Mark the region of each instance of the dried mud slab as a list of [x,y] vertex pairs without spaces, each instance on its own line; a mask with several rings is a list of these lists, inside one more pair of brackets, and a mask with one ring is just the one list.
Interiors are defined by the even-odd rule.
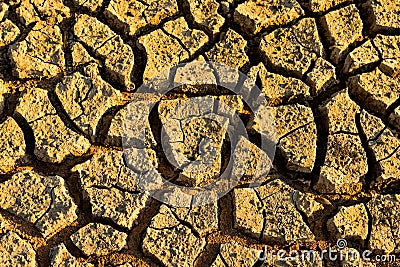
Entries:
[[390,106],[399,98],[400,92],[400,83],[399,79],[388,76],[384,73],[378,68],[377,68],[371,72],[361,74],[354,76],[349,79],[349,88],[352,93],[357,99],[359,101],[364,104],[366,108],[379,114],[385,114],[389,106]]
[[103,4],[103,0],[73,0],[73,4],[74,3],[76,7],[84,7],[91,11],[91,12],[98,11],[99,9]]
[[100,188],[93,187],[85,189],[85,191],[89,197],[92,209],[92,212],[94,216],[110,219],[119,225],[124,227],[131,228],[138,217],[141,210],[145,207],[148,197],[143,195],[144,194],[126,192],[113,188],[106,189]]
[[346,59],[344,67],[344,72],[346,73],[354,71],[365,71],[370,67],[375,65],[379,63],[379,68],[382,72],[391,77],[395,78],[399,75],[400,71],[400,40],[399,36],[390,36],[378,34],[374,39],[366,41],[364,44],[358,47],[351,52],[349,54]]
[[293,200],[293,195],[296,191],[281,181],[275,180],[255,189],[247,188],[240,188],[234,189],[233,195],[234,209],[234,227],[256,238],[260,238],[265,242],[270,242],[282,244],[290,244],[296,242],[302,242],[314,240],[314,235],[304,221]]
[[166,22],[163,27],[139,38],[139,43],[143,45],[147,54],[147,62],[143,77],[145,80],[153,77],[157,75],[162,75],[162,71],[178,64],[187,59],[208,41],[207,35],[202,31],[194,29],[190,29],[187,23],[183,17],[181,17],[175,20]]
[[34,5],[32,5],[30,1],[22,1],[20,5],[17,7],[16,12],[16,13],[19,17],[19,21],[26,26],[36,22],[40,21],[40,17],[36,10]]
[[178,168],[183,168],[178,180],[189,186],[202,186],[210,183],[218,177],[221,169],[221,149],[226,133],[229,121],[226,117],[218,115],[212,116],[210,113],[214,110],[215,100],[211,97],[201,97],[185,100],[161,101],[159,107],[160,118],[165,132],[165,138],[162,144],[168,144],[168,148],[164,148],[171,163]]
[[117,0],[111,0],[106,9],[105,14],[111,24],[116,26],[122,28],[131,35],[135,35],[143,29],[149,26],[157,26],[164,20],[178,13],[178,6],[176,0],[149,0],[145,1],[125,0],[121,1]]
[[57,84],[55,91],[64,109],[70,118],[84,134],[92,138],[93,138],[96,132],[99,122],[102,117],[110,108],[123,104],[123,98],[121,93],[98,76],[91,78],[77,72],[69,76],[65,76],[61,82]]
[[[20,33],[20,31],[18,27],[11,21],[7,19],[0,23],[0,48],[9,45],[16,40]],[[1,18],[0,20],[1,22]]]
[[63,48],[63,41],[61,31],[57,25],[51,26],[42,21],[35,24],[35,25],[24,40],[14,44],[9,47],[9,55],[14,72],[20,79],[29,78],[49,78],[58,75],[65,67],[65,62]]
[[351,239],[355,239],[366,240],[368,233],[368,215],[364,204],[357,204],[357,205],[346,207],[344,206],[340,207],[338,211],[333,218],[329,219],[327,223],[329,232],[332,234],[336,233],[335,238],[340,239],[340,238]]
[[235,10],[234,17],[235,21],[243,27],[247,31],[255,34],[263,30],[273,26],[284,25],[302,16],[304,13],[299,3],[294,0],[291,0],[284,2],[273,0],[264,1],[258,0],[250,0],[239,4]]
[[8,12],[9,6],[5,3],[0,3],[0,21],[2,21],[6,16]]
[[[220,85],[229,88],[234,88],[237,83],[239,79],[238,73],[233,71],[231,72],[226,70],[223,65],[237,69],[244,67],[249,62],[249,58],[246,53],[247,41],[239,34],[230,28],[226,33],[223,34],[221,40],[213,46],[214,47],[204,54],[207,61],[219,63],[212,66],[217,70]],[[217,64],[224,64],[221,66]]]
[[131,175],[130,171],[123,161],[123,151],[111,150],[103,151],[101,150],[95,153],[91,159],[81,164],[76,165],[72,170],[79,173],[82,185],[86,188],[94,187],[105,188],[110,188],[114,186],[129,191],[137,191],[138,189],[136,181],[129,175]]
[[4,81],[0,79],[0,114],[3,114],[5,105],[5,102],[7,97],[10,93],[9,89],[5,86],[4,85]]
[[98,223],[90,223],[71,235],[71,239],[75,246],[79,248],[84,254],[88,256],[95,255],[97,256],[106,255],[113,252],[119,251],[125,248],[127,244],[127,234],[119,231],[115,229],[110,226]]
[[346,88],[335,95],[335,96],[320,108],[321,112],[326,114],[328,120],[329,134],[327,144],[327,149],[325,161],[321,169],[320,177],[315,187],[318,191],[326,193],[351,194],[355,194],[361,190],[362,182],[368,170],[367,159],[356,124],[356,114],[360,112],[358,105],[349,97],[348,91]]
[[241,137],[238,142],[236,147],[233,153],[233,161],[234,159],[236,169],[243,175],[240,180],[238,184],[255,183],[261,183],[267,180],[266,174],[271,170],[272,166],[272,162],[270,156],[263,150],[244,137]]
[[71,51],[72,63],[73,67],[85,66],[86,65],[88,67],[92,65],[97,65],[98,68],[98,65],[96,59],[92,57],[82,44],[79,42],[73,42],[71,46]]
[[322,92],[326,91],[326,89],[337,83],[336,76],[336,69],[331,63],[326,60],[322,58],[318,58],[315,63],[314,67],[306,76],[306,80],[311,87],[312,91],[311,91],[314,96],[319,94]]
[[381,195],[377,194],[372,196],[372,199],[367,203],[367,207],[371,215],[372,219],[372,224],[371,235],[369,241],[369,248],[373,251],[390,254],[393,253],[398,253],[399,235],[399,222],[398,217],[399,199],[400,199],[398,195]]
[[19,235],[13,232],[8,232],[3,236],[1,237],[0,241],[0,248],[2,252],[0,256],[0,264],[3,266],[28,267],[36,267],[37,263],[35,259],[36,257],[36,253],[31,245],[27,241],[22,239]]
[[72,224],[77,218],[77,207],[70,196],[67,188],[64,179],[58,176],[42,176],[32,171],[23,171],[14,174],[10,180],[0,184],[1,200],[0,204],[1,208],[7,210],[11,213],[19,216],[37,227],[41,233],[45,238],[49,238],[66,227]]
[[[105,143],[106,145],[120,147],[125,147],[132,146],[138,148],[150,148],[156,146],[157,144],[154,138],[150,123],[148,120],[143,121],[143,114],[149,114],[153,102],[148,99],[144,95],[144,100],[138,97],[137,101],[131,101],[128,106],[126,106],[119,110],[112,120],[106,136]],[[123,145],[123,137],[127,138]],[[136,96],[138,96],[137,92]]]
[[260,43],[260,49],[265,59],[265,61],[282,72],[286,72],[298,78],[302,77],[316,60],[324,55],[324,49],[322,44],[320,41],[315,20],[311,18],[306,18],[299,21],[294,25],[288,28],[280,28],[269,34],[263,36]]
[[[287,169],[310,173],[313,168],[316,155],[316,145],[317,137],[316,135],[317,131],[313,119],[312,113],[310,108],[305,107],[298,105],[286,106],[275,108],[275,114],[277,131],[278,139],[279,137],[278,147],[281,148],[287,161]],[[290,120],[291,125],[287,124]]]
[[302,193],[298,191],[296,191],[293,195],[293,199],[295,202],[297,209],[304,214],[309,218],[312,219],[325,209],[324,203],[325,204],[330,204],[328,200],[328,202],[324,200],[320,199],[319,199],[313,195],[308,193]]
[[229,29],[223,36],[223,38],[209,51],[205,54],[208,60],[214,62],[225,64],[232,67],[239,68],[243,67],[249,60],[246,54],[246,50],[247,42],[243,37],[233,30]]
[[49,256],[51,260],[50,263],[52,267],[62,267],[66,265],[68,266],[79,267],[94,267],[94,265],[93,264],[80,261],[78,259],[71,255],[71,253],[67,250],[66,246],[62,243],[62,244],[55,247],[50,250],[50,254]]
[[374,43],[380,55],[381,55],[382,61],[379,67],[382,72],[389,76],[394,78],[398,78],[400,73],[400,36],[387,36],[378,34],[373,40]]
[[146,253],[155,257],[166,266],[193,266],[197,257],[200,255],[206,244],[205,238],[200,236],[190,228],[180,222],[168,206],[162,205],[160,208],[159,212],[152,220],[150,225],[147,229],[143,241],[143,248]]
[[26,147],[25,142],[24,135],[21,129],[13,118],[8,117],[4,122],[0,124],[0,140],[1,144],[0,149],[0,161],[2,162],[0,166],[0,174],[4,174],[9,172],[15,169],[21,163],[18,161],[22,160],[25,155],[25,151]]
[[212,267],[217,267],[221,266],[226,267],[239,267],[252,266],[256,263],[259,256],[260,250],[248,248],[241,245],[236,242],[232,242],[228,243],[221,244],[219,253],[217,257],[211,266]]
[[74,167],[72,171],[77,171],[85,194],[86,199],[91,205],[91,212],[96,217],[109,219],[122,227],[131,228],[138,219],[140,213],[148,203],[149,199],[148,195],[140,191],[140,187],[136,184],[139,175],[134,176],[134,173],[125,165],[123,157],[123,152],[114,150],[108,151],[100,151],[94,154],[90,160]]
[[190,62],[178,67],[174,76],[174,85],[178,87],[179,85],[179,90],[183,93],[213,94],[218,92],[217,84],[218,74],[216,74],[212,64],[206,62],[203,56],[199,56],[198,58]]
[[64,5],[62,0],[55,0],[51,1],[43,0],[21,0],[20,6],[17,9],[17,13],[20,18],[22,23],[26,25],[43,20],[52,25],[61,23],[65,19],[71,17],[70,9]]
[[328,123],[329,133],[332,134],[343,132],[350,134],[353,133],[357,133],[358,131],[356,123],[356,117],[357,113],[359,113],[361,108],[350,98],[349,94],[349,90],[347,88],[338,92],[329,100],[320,107],[321,112],[322,112],[328,116]]
[[86,45],[91,50],[93,54],[100,58],[104,61],[104,65],[107,72],[112,78],[128,88],[131,86],[131,74],[134,63],[134,55],[131,47],[124,43],[121,37],[114,32],[106,25],[94,18],[87,15],[80,15],[77,20],[74,26],[74,33],[82,43]]
[[363,129],[368,139],[368,144],[377,162],[378,175],[376,182],[380,184],[387,185],[400,179],[400,171],[398,167],[400,163],[400,140],[394,132],[385,126],[385,124],[378,118],[364,111],[361,114],[361,122],[363,126]]
[[392,126],[398,129],[396,130],[400,130],[400,106],[398,107],[390,114],[389,119],[391,123],[391,125],[394,125]]
[[[316,156],[316,143],[317,139],[316,132],[316,126],[314,122],[313,115],[311,108],[297,104],[284,106],[272,107],[270,111],[274,117],[276,130],[276,137],[278,140],[277,146],[281,151],[286,161],[286,167],[290,170],[302,172],[311,173],[313,168]],[[267,127],[263,126],[263,117],[256,117],[253,123],[253,130],[260,131],[257,129],[267,129]]]
[[206,27],[211,33],[213,35],[217,34],[224,23],[226,19],[218,13],[218,8],[219,10],[220,5],[217,1],[213,0],[208,0],[204,1],[200,0],[190,0],[188,1],[190,12],[193,17],[195,22]]
[[276,104],[280,104],[283,102],[300,99],[310,99],[310,88],[303,82],[299,79],[288,77],[281,75],[269,72],[268,71],[263,63],[260,63],[256,66],[252,67],[247,75],[248,77],[245,82],[245,86],[248,88],[252,88],[256,85],[256,81],[258,78],[261,82],[261,88],[259,88],[262,92],[271,105]]
[[351,134],[338,133],[329,136],[328,140],[327,153],[324,164],[321,169],[321,173],[318,182],[315,187],[315,189],[321,192],[326,193],[351,194],[355,194],[361,191],[362,187],[362,182],[368,170],[367,165],[367,159],[359,137]]
[[313,12],[322,12],[327,11],[333,7],[337,6],[343,3],[347,2],[347,0],[309,0],[308,2],[310,10]]
[[34,152],[37,157],[42,160],[48,162],[60,163],[68,157],[73,156],[81,156],[90,148],[90,142],[83,136],[66,127],[64,123],[57,114],[56,110],[52,105],[48,97],[48,92],[45,90],[37,88],[27,88],[19,100],[16,110],[16,112],[25,118],[32,130],[35,138],[35,147]]
[[200,236],[204,237],[209,234],[218,230],[218,225],[219,221],[218,216],[218,210],[217,203],[212,203],[201,206],[186,208],[171,208],[172,213],[176,216],[177,219],[183,223],[189,224],[194,232]]
[[369,23],[371,23],[373,31],[392,30],[400,30],[400,15],[397,11],[399,10],[400,6],[400,1],[396,0],[391,1],[389,0],[383,0],[378,2],[376,1],[369,1],[363,5],[369,10]]
[[358,10],[355,5],[351,5],[335,11],[333,11],[322,17],[322,24],[326,31],[328,35],[328,41],[330,45],[331,53],[331,58],[336,64],[345,59],[346,54],[350,47],[356,42],[362,40],[362,35],[363,23],[359,14]]
[[369,40],[349,53],[346,58],[343,71],[346,73],[350,73],[356,71],[362,70],[362,69],[372,65],[373,64],[379,62],[380,59],[378,51],[375,49],[371,41]]

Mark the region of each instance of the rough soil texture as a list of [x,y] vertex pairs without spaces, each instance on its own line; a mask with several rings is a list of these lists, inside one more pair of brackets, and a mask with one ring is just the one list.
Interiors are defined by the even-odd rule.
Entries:
[[[141,266],[234,267],[261,266],[257,260],[260,250],[266,245],[269,250],[312,249],[319,251],[335,246],[338,239],[345,238],[350,248],[400,256],[400,0],[102,0],[0,0],[0,267],[50,266],[65,267]],[[243,121],[250,138],[239,140],[245,148],[235,156],[250,155],[242,181],[218,202],[198,207],[177,208],[155,200],[142,190],[135,180],[148,170],[156,178],[162,176],[182,186],[202,186],[213,182],[227,166],[230,154],[229,122],[235,115]],[[207,71],[206,81],[237,84],[239,77],[229,75],[216,77],[217,65],[205,61],[226,64],[246,74],[248,78],[243,84],[250,88],[255,85],[261,89],[276,125],[277,149],[270,174],[262,176],[258,187],[248,187],[251,175],[259,175],[259,164],[268,157],[260,148],[261,127],[269,122],[253,113],[241,98],[216,86],[196,86],[195,66]],[[140,159],[147,153],[152,160],[139,162],[131,173],[123,156],[122,142],[125,107],[142,84],[161,71],[177,64],[193,62],[170,73],[176,82],[193,84],[183,86],[159,101],[142,129],[131,129],[131,136],[144,141],[135,143],[131,153]],[[295,259],[266,259],[262,266],[330,266],[400,266],[400,261],[390,263],[358,261],[323,261],[312,263]],[[145,97],[132,104],[137,111],[148,108],[150,100]],[[225,114],[212,120],[204,117],[211,109]],[[171,159],[186,166],[178,173]],[[199,157],[213,157],[211,161],[190,162]],[[163,151],[165,141],[170,144],[168,152]],[[230,115],[226,106],[236,111]]]

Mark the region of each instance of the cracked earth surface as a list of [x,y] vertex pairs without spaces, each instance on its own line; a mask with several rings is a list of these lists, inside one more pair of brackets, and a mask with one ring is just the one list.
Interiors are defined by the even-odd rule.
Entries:
[[[374,254],[400,254],[400,0],[394,0],[132,0],[0,0],[0,266],[86,266],[197,266],[232,267],[261,266],[257,258],[264,245],[269,249],[323,250],[336,244],[336,239],[345,238],[350,246],[361,251],[369,248]],[[184,86],[160,101],[145,126],[145,135],[132,151],[139,158],[146,152],[152,160],[133,167],[138,171],[152,168],[173,182],[188,186],[201,186],[212,182],[226,166],[230,152],[226,126],[232,114],[210,120],[204,119],[204,108],[224,111],[224,104],[232,108],[245,124],[250,138],[241,140],[251,156],[243,178],[235,188],[217,202],[198,207],[180,208],[161,203],[151,197],[138,186],[124,159],[122,148],[124,109],[137,89],[154,75],[179,63],[189,64],[173,73],[175,81],[184,82],[193,71],[189,62],[204,63],[210,83],[239,82],[235,76],[215,76],[215,67],[206,60],[228,65],[248,75],[246,86],[259,86],[276,123],[277,149],[272,169],[257,188],[249,188],[249,177],[257,173],[258,162],[266,157],[259,147],[260,127],[267,122],[253,114],[240,98],[218,87]],[[385,263],[361,261],[323,261],[314,263],[292,259],[285,260],[270,258],[262,266],[399,266],[400,262]],[[204,161],[199,165],[187,164],[179,174],[168,161],[171,155],[164,154],[160,136],[160,124],[165,124],[165,131],[171,154],[183,162],[213,152],[216,158],[209,167]],[[138,110],[150,104],[145,98],[133,104]],[[184,108],[191,109],[192,118],[186,121]],[[171,114],[176,106],[181,107],[181,113]]]

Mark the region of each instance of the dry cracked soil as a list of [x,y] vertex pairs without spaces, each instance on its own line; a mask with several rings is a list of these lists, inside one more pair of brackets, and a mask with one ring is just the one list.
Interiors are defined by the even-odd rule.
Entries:
[[[0,266],[76,266],[197,266],[229,267],[250,266],[400,266],[400,262],[357,261],[345,260],[308,262],[293,258],[258,260],[260,250],[322,250],[336,247],[337,239],[346,239],[348,247],[371,251],[373,255],[387,254],[400,255],[400,0],[72,0],[0,0]],[[253,114],[241,97],[219,87],[183,86],[162,98],[151,113],[145,126],[145,142],[131,151],[138,158],[147,153],[152,160],[133,167],[138,171],[151,169],[175,183],[187,186],[202,186],[214,180],[226,167],[231,152],[227,130],[228,115],[212,120],[204,118],[204,109],[223,109],[224,105],[215,107],[216,100],[230,107],[244,123],[249,138],[241,140],[251,155],[243,180],[218,201],[201,206],[175,207],[156,200],[138,186],[123,155],[123,124],[126,114],[125,108],[138,88],[163,70],[181,63],[189,63],[187,69],[179,68],[169,74],[179,80],[192,71],[190,64],[195,63],[209,69],[208,81],[242,82],[236,77],[218,77],[215,65],[206,62],[217,62],[239,70],[247,76],[246,85],[259,87],[266,99],[265,105],[274,117],[277,142],[276,151],[271,170],[257,187],[250,187],[248,178],[257,172],[257,161],[263,154],[260,148],[261,126],[269,122]],[[179,173],[170,162],[161,145],[161,128],[163,124],[172,155],[180,155],[182,161],[193,159],[212,151],[216,159],[208,166],[188,164]],[[174,117],[172,110],[176,107],[191,110],[193,117],[186,119],[184,111]],[[138,110],[150,104],[145,97],[133,105]]]

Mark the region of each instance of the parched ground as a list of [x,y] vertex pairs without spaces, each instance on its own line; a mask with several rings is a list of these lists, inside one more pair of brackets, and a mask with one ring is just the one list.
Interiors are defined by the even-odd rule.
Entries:
[[[400,257],[400,29],[400,0],[226,0],[0,0],[0,267],[25,266],[261,266],[257,259],[260,250],[266,245],[269,250],[314,249],[318,251],[335,246],[338,239],[345,238],[349,247],[372,250],[374,254],[392,254]],[[152,198],[138,187],[123,158],[121,138],[126,106],[137,89],[152,76],[179,63],[198,62],[210,69],[210,81],[225,80],[233,77],[215,77],[215,66],[206,63],[206,60],[226,64],[248,75],[247,84],[261,89],[275,118],[278,142],[272,171],[257,188],[248,188],[246,179],[217,202],[200,207],[178,208],[166,205]],[[225,168],[230,154],[226,128],[202,117],[201,110],[183,127],[179,116],[165,133],[173,142],[172,149],[191,159],[198,157],[200,140],[205,137],[212,141],[217,161],[203,173],[190,175],[190,166],[178,173],[163,153],[160,137],[160,125],[169,118],[172,107],[178,106],[195,109],[198,99],[218,100],[233,108],[246,125],[250,141],[243,140],[256,159],[261,155],[259,145],[260,127],[265,121],[256,118],[240,98],[218,87],[208,88],[184,86],[159,102],[146,127],[146,142],[134,152],[151,154],[153,161],[140,168],[153,168],[161,175],[179,184],[197,186],[209,183]],[[400,263],[329,261],[314,263],[271,259],[264,266],[400,266]],[[244,175],[250,176],[257,171],[256,163],[252,162]],[[175,80],[189,72],[191,68],[175,70]],[[137,108],[146,107],[148,100],[137,103]]]

